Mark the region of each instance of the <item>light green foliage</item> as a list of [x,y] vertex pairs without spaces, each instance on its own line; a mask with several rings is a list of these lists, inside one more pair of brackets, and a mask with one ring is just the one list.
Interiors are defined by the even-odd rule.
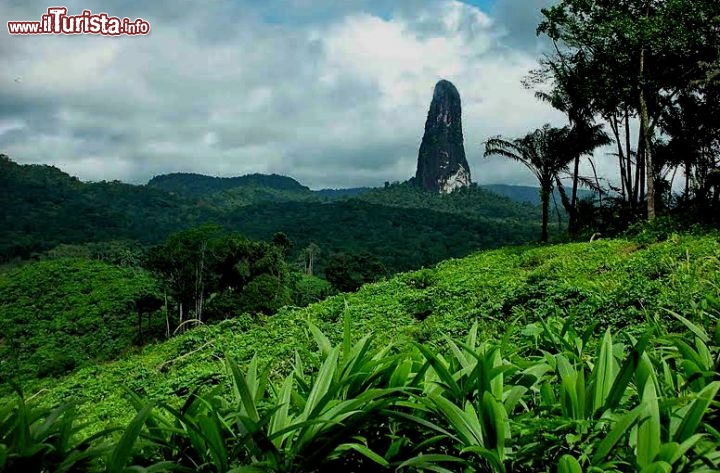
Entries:
[[[123,268],[96,261],[77,259],[58,259],[31,263],[9,272],[0,274],[0,324],[3,328],[0,337],[0,384],[10,380],[59,375],[76,368],[116,358],[131,349],[138,338],[137,316],[134,303],[143,295],[156,293],[156,280],[148,272],[135,268]],[[161,316],[150,318],[150,328],[165,325]],[[144,329],[149,335],[154,332],[148,328],[146,319]]]

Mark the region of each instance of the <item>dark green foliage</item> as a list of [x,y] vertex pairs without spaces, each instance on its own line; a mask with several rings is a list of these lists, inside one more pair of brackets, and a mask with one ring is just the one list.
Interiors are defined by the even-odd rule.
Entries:
[[276,312],[281,308],[291,303],[291,298],[292,294],[291,289],[283,278],[269,274],[261,274],[249,282],[241,291],[237,306],[243,311],[251,313],[255,313],[259,312],[263,314],[270,315]]
[[[144,296],[158,293],[157,283],[148,272],[135,268],[123,268],[96,261],[76,259],[59,259],[32,263],[0,275],[0,324],[4,328],[0,340],[0,383],[16,379],[62,375],[76,368],[116,358],[131,348],[138,338],[136,302]],[[146,311],[144,324],[145,338],[152,338],[162,334],[164,319],[153,311]]]
[[243,176],[230,178],[214,177],[190,173],[173,173],[153,177],[146,186],[189,197],[197,197],[210,195],[219,192],[242,187],[266,188],[289,191],[309,191],[309,189],[290,177],[273,174],[269,175],[259,174],[251,174]]
[[[508,244],[517,244],[533,240],[539,227],[535,225],[535,209],[522,214],[524,218],[489,217],[466,215],[465,212],[484,212],[480,199],[474,199],[475,206],[463,206],[464,193],[458,191],[449,196],[435,196],[429,193],[406,192],[402,189],[401,195],[416,196],[420,199],[427,198],[427,205],[423,206],[420,200],[415,204],[389,198],[384,205],[369,203],[359,199],[323,204],[292,202],[253,205],[236,210],[229,215],[226,226],[252,238],[270,239],[276,231],[284,231],[294,242],[293,257],[312,242],[322,249],[321,259],[316,262],[316,274],[321,274],[329,256],[335,253],[374,254],[391,273],[434,264],[447,257],[460,257],[480,248],[494,248]],[[511,209],[523,209],[522,205],[495,197],[503,201]],[[501,212],[500,208],[488,206],[489,211]],[[439,205],[447,201],[447,210]],[[450,212],[448,208],[456,208],[458,212]]]
[[[161,276],[168,294],[175,300],[179,316],[177,324],[193,318],[198,320],[226,318],[234,314],[224,312],[232,306],[234,313],[248,312],[269,314],[290,303],[291,291],[288,280],[288,270],[283,258],[284,249],[271,243],[251,241],[237,234],[229,234],[220,227],[211,224],[171,235],[165,243],[151,249],[147,259],[147,266]],[[212,304],[218,297],[218,305]]]
[[418,271],[408,274],[403,278],[408,287],[419,289],[426,289],[434,285],[438,280],[437,272],[433,269],[425,268]]
[[[224,191],[188,198],[169,194],[157,188],[117,183],[83,183],[54,168],[43,166],[20,166],[3,156],[0,160],[0,187],[7,190],[0,195],[0,204],[8,219],[0,229],[0,262],[21,258],[25,259],[56,247],[55,253],[76,253],[100,255],[109,261],[134,264],[139,254],[131,247],[121,254],[102,242],[122,239],[135,240],[143,244],[158,244],[175,232],[213,222],[252,238],[268,241],[278,232],[283,232],[294,244],[287,255],[291,261],[311,243],[318,244],[323,256],[316,263],[316,274],[322,274],[326,258],[335,253],[372,253],[392,272],[427,266],[447,258],[463,256],[474,250],[530,241],[535,230],[534,207],[517,203],[477,188],[465,189],[443,196],[421,192],[406,183],[370,191],[355,198],[329,198],[304,190],[298,191],[253,185],[230,188]],[[191,182],[196,178],[205,183],[204,177],[184,176]],[[82,247],[87,242],[96,242],[96,246]]]
[[293,244],[289,237],[285,233],[281,232],[277,232],[272,236],[271,242],[282,250],[283,254],[287,254],[288,251],[292,248]]
[[[269,318],[238,314],[234,301],[226,305],[233,319],[192,329],[160,344],[145,346],[142,353],[102,366],[87,366],[59,380],[40,380],[26,387],[33,392],[43,391],[39,398],[45,406],[77,398],[83,414],[97,430],[117,420],[130,422],[128,407],[122,396],[122,385],[141,390],[152,398],[176,404],[196,386],[208,387],[217,383],[218,358],[227,351],[243,365],[256,355],[261,366],[271,366],[274,373],[286,375],[296,350],[308,368],[319,366],[318,351],[306,341],[306,323],[310,321],[321,327],[331,340],[340,341],[342,317],[351,316],[353,334],[374,333],[378,344],[384,346],[392,342],[402,347],[415,340],[442,346],[444,332],[454,338],[463,337],[472,323],[479,323],[482,340],[501,339],[506,331],[516,334],[525,324],[538,323],[538,318],[563,317],[582,329],[601,330],[609,326],[621,327],[623,333],[641,337],[644,323],[660,324],[681,332],[684,326],[668,313],[667,309],[708,325],[715,322],[703,316],[705,310],[715,316],[720,282],[720,250],[716,234],[705,236],[678,236],[644,247],[633,241],[600,239],[596,242],[487,251],[459,260],[451,260],[419,273],[408,273],[360,288],[357,292],[334,296],[305,308],[283,308]],[[550,349],[558,340],[538,340],[540,349]]]
[[38,259],[51,259],[78,258],[102,261],[112,265],[127,267],[137,267],[141,265],[146,255],[146,248],[141,245],[136,241],[126,240],[112,241],[78,244],[61,244],[40,255]]
[[364,284],[376,281],[382,277],[388,275],[387,270],[379,259],[369,254],[350,255],[343,253],[339,253],[331,256],[325,268],[325,276],[328,282],[337,290],[341,292],[349,292],[354,291]]
[[369,187],[361,187],[359,188],[331,189],[322,189],[314,192],[319,196],[326,198],[331,198],[354,197],[365,193],[373,189]]
[[538,207],[516,201],[487,190],[484,186],[474,184],[466,188],[460,188],[449,194],[440,194],[422,191],[408,182],[390,184],[381,189],[374,189],[359,196],[359,200],[385,206],[419,209],[427,209],[438,212],[454,214],[472,218],[499,219],[496,223],[502,225],[501,220],[525,219],[535,215]]
[[62,244],[75,244],[116,240],[125,238],[147,243],[159,241],[171,232],[189,226],[201,216],[207,218],[208,210],[191,205],[160,190],[114,182],[84,183],[54,167],[37,165],[18,165],[0,153],[0,206],[3,210],[4,220],[0,226],[0,261],[4,262],[17,258],[25,259]]

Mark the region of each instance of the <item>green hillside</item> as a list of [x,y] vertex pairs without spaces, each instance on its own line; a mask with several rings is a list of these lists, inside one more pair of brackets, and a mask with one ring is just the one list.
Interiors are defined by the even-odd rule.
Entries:
[[463,259],[446,261],[434,268],[400,275],[384,282],[368,285],[356,293],[336,296],[303,309],[285,308],[272,317],[254,319],[247,316],[192,330],[167,342],[145,347],[142,353],[110,364],[87,367],[70,376],[50,384],[40,381],[25,387],[27,393],[37,393],[40,401],[49,405],[72,399],[81,402],[82,412],[97,426],[131,419],[133,411],[122,391],[126,387],[154,398],[179,403],[193,388],[214,386],[223,380],[223,357],[226,353],[244,365],[255,355],[262,366],[269,365],[277,375],[289,372],[296,350],[306,366],[317,366],[320,358],[307,328],[310,321],[336,342],[341,338],[343,317],[349,317],[354,340],[371,332],[378,347],[391,342],[402,348],[412,341],[443,343],[443,334],[462,338],[476,322],[481,340],[520,337],[522,326],[557,317],[566,318],[581,331],[588,329],[599,335],[608,327],[639,336],[649,324],[683,328],[668,312],[673,311],[699,323],[711,322],[703,315],[708,309],[716,318],[720,293],[720,247],[717,236],[673,236],[664,242],[645,245],[633,241],[612,240],[541,247],[507,248],[479,253]]
[[[138,268],[124,268],[86,259],[59,259],[34,263],[0,275],[0,326],[4,327],[0,340],[0,385],[16,377],[27,378],[61,375],[78,367],[92,365],[119,357],[141,339],[136,312],[136,302],[146,295],[158,292],[157,283],[148,272]],[[164,320],[151,321],[143,320],[146,334],[164,332]]]

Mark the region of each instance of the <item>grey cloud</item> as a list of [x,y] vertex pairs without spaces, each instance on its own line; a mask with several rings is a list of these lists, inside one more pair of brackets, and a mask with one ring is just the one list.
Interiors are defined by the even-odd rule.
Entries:
[[525,49],[534,52],[543,48],[543,40],[536,35],[536,29],[543,17],[540,10],[558,2],[555,0],[498,0],[491,12],[506,32],[502,42],[512,48]]
[[[496,51],[500,20],[519,27],[522,21],[499,7],[495,27],[486,27],[463,16],[454,32],[437,19],[442,15],[441,2],[428,0],[407,2],[358,0],[342,2],[328,0],[210,1],[200,9],[197,2],[143,2],[74,0],[67,5],[72,14],[85,8],[131,18],[142,17],[152,23],[152,33],[146,37],[118,38],[88,37],[2,37],[0,52],[0,120],[16,120],[26,127],[0,133],[0,151],[19,161],[53,163],[86,179],[120,179],[139,183],[163,172],[188,171],[227,176],[253,172],[275,172],[295,176],[311,187],[381,185],[383,181],[403,180],[413,175],[416,157],[434,81],[448,72],[460,87],[464,102],[466,145],[476,181],[498,175],[498,179],[533,182],[517,165],[479,159],[480,138],[541,125],[536,106],[512,98],[519,85],[512,65],[513,82],[503,83],[502,75],[512,60],[506,51]],[[379,18],[401,21],[407,42],[437,42],[451,33],[463,58],[441,58],[398,73],[395,86],[409,90],[399,101],[378,68],[376,75],[364,73],[362,63],[355,69],[328,62],[327,26],[337,24],[360,12],[372,13]],[[1,18],[36,19],[48,7],[41,2],[7,1],[0,5]],[[14,74],[24,76],[21,84],[14,83]],[[437,69],[434,62],[449,64]]]

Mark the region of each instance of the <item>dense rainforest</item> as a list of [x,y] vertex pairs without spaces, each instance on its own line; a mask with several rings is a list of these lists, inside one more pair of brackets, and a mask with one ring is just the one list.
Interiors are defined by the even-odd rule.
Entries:
[[213,223],[251,238],[268,240],[277,232],[285,232],[293,243],[289,254],[296,259],[311,242],[321,248],[319,269],[335,253],[373,253],[391,272],[433,264],[448,257],[462,256],[473,250],[531,241],[534,236],[534,206],[513,201],[476,187],[448,196],[422,193],[406,185],[398,184],[349,196],[337,192],[311,191],[290,178],[258,175],[226,180],[204,176],[172,175],[155,177],[147,186],[135,186],[118,182],[84,183],[51,166],[17,165],[6,156],[1,156],[0,186],[5,190],[0,197],[5,222],[0,232],[0,260],[29,259],[62,244],[80,244],[119,240],[135,240],[144,245],[158,244],[174,232]]

